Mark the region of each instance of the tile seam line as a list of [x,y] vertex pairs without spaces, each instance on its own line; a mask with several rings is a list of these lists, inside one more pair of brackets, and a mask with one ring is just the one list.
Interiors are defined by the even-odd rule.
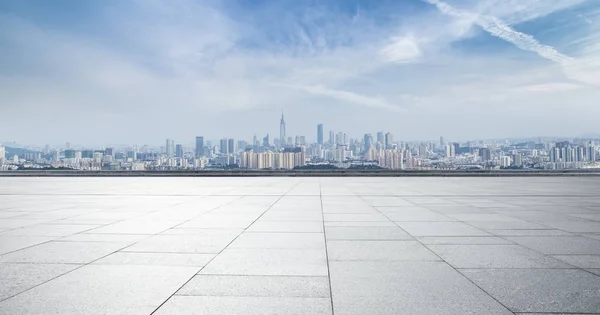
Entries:
[[327,275],[329,288],[329,292],[330,296],[329,296],[331,307],[331,314],[334,315],[335,313],[332,288],[331,277],[330,266],[330,262],[328,254],[328,250],[327,235],[325,223],[325,215],[323,205],[322,184],[320,178],[318,182],[319,184],[319,196],[321,212],[322,216],[323,234],[325,245],[325,250],[327,269]]
[[[276,201],[263,212],[249,225],[245,228],[234,238],[218,253],[212,258],[202,267],[184,283],[176,290],[151,312],[150,315],[153,315],[164,305],[172,298],[177,295],[177,291],[178,292],[195,277],[207,266],[213,261],[224,251],[237,239],[251,226],[257,221],[269,210],[290,191],[294,189],[299,183],[299,181],[293,186],[284,194],[279,196]],[[242,197],[238,199],[243,199],[243,197]],[[231,201],[225,204],[229,204]],[[216,207],[218,208],[222,206]]]
[[[429,248],[429,247],[421,242],[416,238],[414,239],[418,242],[433,254],[437,257],[444,263],[459,274],[465,279],[476,287],[509,312],[516,314],[512,310],[502,303],[488,292],[475,283],[461,272],[455,268],[440,256]],[[391,219],[381,212],[374,207],[373,208],[386,218],[391,221]],[[410,235],[407,231],[403,230],[396,222],[392,221],[396,226]],[[364,203],[366,201],[363,199]],[[408,201],[412,203],[414,202]]]

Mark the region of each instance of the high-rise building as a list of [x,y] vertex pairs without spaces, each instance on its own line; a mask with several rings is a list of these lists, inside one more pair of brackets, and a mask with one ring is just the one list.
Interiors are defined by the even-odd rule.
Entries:
[[329,141],[330,145],[336,144],[335,143],[335,132],[332,130],[330,130],[329,135]]
[[219,144],[220,152],[220,153],[224,154],[228,154],[228,139],[226,138],[222,138],[220,141],[220,146]]
[[522,166],[522,155],[520,153],[516,153],[513,158],[513,164],[518,167]]
[[442,136],[440,136],[439,144],[442,149],[445,145],[444,137]]
[[445,156],[448,157],[454,157],[455,155],[455,148],[453,144],[452,143],[448,143],[450,144],[445,145]]
[[175,157],[179,158],[183,158],[184,157],[184,153],[183,146],[181,144],[177,144],[175,150]]
[[481,148],[479,151],[480,157],[481,155],[481,160],[484,162],[491,160],[491,152],[489,148]]
[[363,142],[364,147],[363,152],[366,152],[372,147],[373,143],[372,135],[370,134],[365,134],[364,137],[364,144]]
[[263,139],[263,147],[269,147],[270,145],[269,134],[267,134]]
[[377,132],[377,142],[379,142],[383,144],[384,142],[384,134],[381,130],[380,132]]
[[195,157],[199,159],[201,157],[205,155],[204,144],[204,138],[201,136],[196,136],[195,149]]
[[288,139],[287,140],[285,144],[287,146],[293,146],[293,140],[291,136],[286,138]]
[[165,148],[167,157],[173,157],[175,153],[175,151],[174,140],[170,139],[167,139],[166,142],[166,146]]
[[6,151],[4,147],[0,145],[0,162],[1,162],[5,159]]
[[64,151],[65,159],[74,159],[75,157],[76,151],[71,149],[69,149]]
[[285,122],[283,112],[281,117],[280,124],[280,143],[282,147],[286,147],[284,146],[289,145],[289,143],[286,143],[286,124]]
[[392,149],[393,138],[393,134],[392,134],[389,132],[385,134],[385,149],[389,150]]
[[239,140],[237,143],[239,151],[240,150],[246,150],[247,146],[248,146],[247,142],[243,140]]
[[113,156],[114,158],[114,148],[106,148],[105,151],[105,156]]
[[236,144],[234,139],[228,139],[228,153],[233,154],[235,154],[237,151]]
[[323,145],[323,126],[324,128],[323,124],[318,124],[317,129],[317,143],[321,145]]

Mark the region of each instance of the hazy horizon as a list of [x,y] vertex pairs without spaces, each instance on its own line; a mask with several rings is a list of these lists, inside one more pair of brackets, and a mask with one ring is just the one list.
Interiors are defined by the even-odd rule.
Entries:
[[285,112],[288,136],[304,135],[309,142],[316,140],[316,124],[323,123],[327,139],[330,129],[359,139],[364,133],[391,132],[397,140],[445,138],[449,140],[536,137],[542,135],[573,137],[599,133],[600,102],[600,3],[594,0],[519,1],[511,0],[300,1],[185,1],[16,1],[0,1],[0,141],[31,145],[70,143],[74,145],[140,144],[159,145],[169,138],[183,144],[192,143],[196,135],[212,141],[226,137],[249,141],[252,136],[278,138],[280,112]]

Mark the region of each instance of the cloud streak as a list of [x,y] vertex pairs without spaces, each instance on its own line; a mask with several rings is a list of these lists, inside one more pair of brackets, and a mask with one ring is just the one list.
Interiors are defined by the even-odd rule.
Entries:
[[393,112],[406,112],[406,109],[392,104],[381,98],[368,96],[348,91],[335,89],[331,89],[321,85],[309,86],[288,85],[280,84],[273,84],[276,86],[300,90],[313,95],[324,96],[341,101],[372,108],[382,109]]
[[542,44],[532,36],[518,31],[514,29],[500,19],[493,16],[482,15],[457,9],[447,3],[437,0],[422,0],[428,3],[435,5],[440,12],[446,15],[462,19],[470,20],[475,24],[479,26],[492,35],[502,39],[513,44],[520,49],[533,52],[546,59],[560,63],[567,63],[574,59],[559,52],[553,47]]

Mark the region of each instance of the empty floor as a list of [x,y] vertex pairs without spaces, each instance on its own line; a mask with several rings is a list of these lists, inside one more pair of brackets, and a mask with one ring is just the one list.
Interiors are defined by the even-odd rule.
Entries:
[[0,178],[0,314],[446,314],[600,314],[600,177],[426,178]]

